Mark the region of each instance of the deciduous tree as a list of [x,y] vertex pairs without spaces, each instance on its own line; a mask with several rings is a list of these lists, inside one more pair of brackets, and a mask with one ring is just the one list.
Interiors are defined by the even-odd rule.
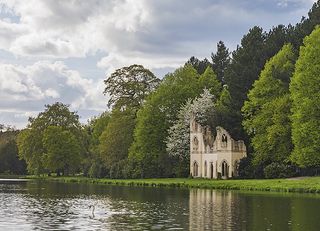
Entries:
[[292,45],[288,44],[283,47],[277,54],[268,61],[260,75],[259,79],[254,82],[253,87],[249,92],[248,99],[245,103],[242,109],[244,116],[243,125],[249,135],[251,135],[251,143],[254,149],[254,162],[256,165],[263,164],[269,164],[272,162],[287,161],[292,148],[291,138],[290,113],[290,107],[291,103],[289,97],[289,82],[294,70],[294,65],[296,57],[293,51]]
[[45,129],[42,140],[45,151],[43,158],[44,163],[47,169],[52,172],[56,172],[58,176],[62,173],[64,175],[69,175],[69,173],[75,173],[80,166],[80,160],[81,156],[79,140],[77,140],[75,136],[69,131],[64,129],[60,126],[50,126]]
[[212,115],[214,111],[214,106],[215,96],[210,93],[208,89],[204,89],[204,92],[198,97],[193,100],[193,101],[189,99],[186,103],[182,105],[178,113],[177,118],[173,125],[169,128],[168,132],[168,136],[166,140],[166,149],[169,155],[170,156],[178,159],[177,164],[175,167],[175,172],[177,176],[182,177],[187,177],[189,173],[190,147],[190,122],[193,117],[198,123],[207,124],[208,116]]
[[182,104],[186,103],[189,98],[193,98],[201,92],[199,81],[199,75],[195,69],[190,65],[187,65],[182,68],[177,69],[175,72],[166,76],[156,91],[150,95],[143,106],[138,113],[137,119],[137,123],[134,134],[134,141],[130,149],[129,156],[130,161],[132,162],[135,170],[132,176],[139,177],[151,177],[172,176],[173,173],[171,161],[166,151],[166,146],[165,141],[168,135],[168,130],[177,118],[177,114]]
[[104,93],[109,95],[108,107],[115,106],[120,107],[140,107],[146,96],[155,89],[158,85],[160,81],[150,70],[146,69],[141,65],[134,64],[128,67],[125,67],[118,69],[109,76],[104,82],[106,86]]
[[71,112],[68,105],[58,102],[51,105],[45,105],[45,109],[43,112],[39,113],[37,117],[33,118],[29,118],[29,122],[26,129],[21,132],[18,137],[18,144],[19,156],[26,161],[29,172],[35,174],[46,173],[50,172],[47,167],[46,158],[43,156],[48,153],[46,147],[44,146],[43,139],[44,133],[48,127],[54,126],[55,127],[59,127],[65,131],[67,131],[74,136],[78,143],[81,150],[81,154],[85,152],[84,138],[83,136],[82,127],[79,121],[79,117],[76,112]]
[[294,147],[292,155],[292,160],[302,167],[318,167],[320,164],[320,116],[320,83],[319,79],[320,75],[320,71],[319,67],[320,61],[320,29],[318,26],[311,34],[304,39],[304,45],[300,49],[300,53],[295,68],[295,72],[290,85],[290,89],[292,102],[292,135]]

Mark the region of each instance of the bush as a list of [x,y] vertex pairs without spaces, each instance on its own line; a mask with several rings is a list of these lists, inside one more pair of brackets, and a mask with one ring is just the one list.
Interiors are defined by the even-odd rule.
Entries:
[[265,178],[286,178],[291,177],[295,175],[295,167],[291,165],[287,165],[279,163],[271,163],[264,168],[264,172]]
[[239,167],[238,178],[244,179],[249,178],[254,178],[254,168],[252,164],[252,157],[251,159],[249,155],[248,157],[245,157],[240,160]]

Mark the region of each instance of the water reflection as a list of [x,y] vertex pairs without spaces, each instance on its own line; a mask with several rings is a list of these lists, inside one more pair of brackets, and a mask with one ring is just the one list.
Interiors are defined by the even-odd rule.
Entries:
[[[170,189],[138,188],[106,186],[86,184],[70,184],[35,182],[29,182],[22,184],[0,184],[0,201],[5,202],[0,204],[0,230],[11,227],[15,227],[15,229],[30,230],[38,229],[43,230],[69,230],[73,229],[80,230],[151,230],[156,229],[160,230],[177,229],[185,230],[188,225],[188,190]],[[95,205],[95,211],[93,215],[89,205]]]
[[218,191],[198,189],[192,189],[190,192],[190,214],[189,218],[190,222],[190,230],[233,230],[239,226],[241,227],[241,222],[239,222],[239,199],[236,194],[230,191]]
[[[308,194],[250,193],[235,191],[222,191],[195,189],[147,188],[111,186],[88,184],[67,184],[29,181],[29,182],[0,182],[0,230],[144,230],[286,230],[319,230],[320,225],[318,211],[320,204],[320,196]],[[95,204],[95,210],[93,215],[91,206]]]
[[243,192],[235,191],[219,191],[196,189],[190,190],[190,201],[189,205],[190,211],[190,230],[304,230],[315,231],[320,229],[320,217],[318,210],[320,207],[320,199],[319,195],[275,193]]

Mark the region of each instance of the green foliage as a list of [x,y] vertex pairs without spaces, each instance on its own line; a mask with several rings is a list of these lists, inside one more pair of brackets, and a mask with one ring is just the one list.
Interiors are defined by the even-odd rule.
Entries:
[[1,129],[0,134],[0,173],[11,174],[17,174],[21,175],[26,173],[26,165],[24,161],[18,159],[18,151],[16,141],[16,137],[18,133],[18,131],[14,130],[7,130],[3,132]]
[[104,112],[99,116],[94,118],[90,121],[89,128],[90,132],[91,144],[94,146],[98,144],[99,144],[99,138],[106,128],[111,119],[111,116],[109,112]]
[[238,171],[239,178],[248,179],[257,177],[254,175],[255,169],[253,165],[252,166],[252,161],[251,156],[247,156],[247,157],[242,158],[239,163],[239,173]]
[[283,163],[273,162],[264,168],[264,172],[265,178],[286,178],[293,177],[295,174],[295,170],[293,166],[287,165]]
[[182,104],[184,104],[189,98],[193,98],[200,93],[201,90],[199,86],[199,75],[193,67],[187,64],[185,67],[177,69],[173,74],[167,75],[155,92],[149,96],[137,116],[137,123],[134,134],[134,142],[130,149],[129,157],[134,169],[133,177],[156,177],[171,176],[172,172],[172,165],[174,165],[167,154],[165,141],[168,135],[168,128],[176,121],[178,112]]
[[[291,43],[294,39],[293,33],[294,29],[294,27],[290,25],[286,26],[280,24],[280,25],[274,27],[267,33],[266,33],[264,49],[265,50],[266,58],[268,59],[272,57],[286,44]],[[294,51],[296,54],[296,50],[294,47]]]
[[[68,106],[61,103],[46,106],[45,111],[40,113],[36,118],[30,118],[28,127],[19,134],[17,140],[19,157],[26,161],[29,172],[35,174],[57,172],[74,172],[79,166],[80,157],[83,174],[95,177],[109,176],[113,178],[126,177],[157,177],[186,175],[188,166],[188,159],[167,154],[166,142],[171,135],[180,145],[173,151],[186,154],[188,150],[188,130],[179,111],[184,104],[198,96],[205,87],[215,96],[214,110],[209,111],[205,122],[215,131],[215,126],[221,126],[228,130],[234,139],[244,139],[247,144],[250,134],[252,147],[247,145],[249,151],[254,148],[253,155],[240,162],[240,176],[255,177],[262,175],[264,166],[268,176],[284,166],[268,165],[272,163],[287,163],[292,148],[291,135],[290,111],[292,106],[292,130],[295,147],[291,159],[302,167],[316,167],[320,165],[319,144],[320,139],[319,84],[319,28],[305,39],[305,47],[301,48],[300,57],[296,67],[295,77],[290,86],[291,97],[288,88],[294,67],[295,55],[304,37],[310,33],[320,21],[320,0],[317,0],[309,12],[308,18],[304,18],[295,26],[278,25],[267,32],[258,27],[254,27],[242,38],[241,43],[233,53],[231,59],[229,51],[221,40],[217,45],[217,52],[211,54],[212,64],[207,59],[199,60],[193,56],[187,62],[185,66],[166,76],[161,84],[152,72],[140,65],[133,65],[118,69],[105,80],[106,87],[104,93],[109,96],[108,107],[113,106],[113,111],[94,119],[83,129],[75,112],[70,112]],[[14,154],[16,150],[15,138],[2,142],[0,136],[0,171],[7,171],[8,166],[19,166]],[[0,135],[7,128],[0,123]]]
[[243,104],[246,99],[248,90],[250,89],[254,81],[257,79],[266,59],[266,56],[264,51],[265,35],[260,27],[254,27],[250,29],[248,34],[243,37],[241,41],[241,45],[232,54],[233,59],[231,63],[226,71],[225,77],[233,102],[235,108],[240,110]]
[[[37,118],[29,118],[29,123],[26,129],[19,134],[17,139],[19,155],[20,158],[26,160],[28,171],[33,174],[50,173],[48,159],[45,154],[48,154],[48,146],[44,145],[44,134],[47,128],[52,127],[58,127],[64,131],[68,131],[68,135],[74,137],[69,139],[71,147],[73,147],[74,138],[79,145],[82,155],[85,151],[85,139],[79,119],[79,116],[74,112],[70,112],[68,106],[58,102],[51,105],[45,105],[45,111],[38,114]],[[59,169],[67,174],[70,169],[75,170],[69,167],[66,169]],[[75,164],[77,164],[77,160],[75,160]]]
[[282,48],[284,44],[291,40],[292,32],[293,29],[291,25],[287,27],[280,25],[273,28],[267,33],[257,26],[250,29],[248,34],[243,37],[241,41],[241,46],[238,46],[236,50],[232,54],[232,61],[225,73],[225,79],[230,91],[232,102],[232,108],[234,111],[234,118],[229,122],[232,123],[232,127],[236,127],[238,132],[234,135],[246,141],[247,139],[246,135],[242,129],[241,124],[243,119],[241,113],[241,109],[247,97],[249,91],[252,87],[255,80],[257,80],[267,60],[272,57]]
[[69,130],[75,133],[75,134],[79,134],[81,130],[81,125],[79,121],[79,117],[76,112],[72,112],[69,110],[69,106],[60,102],[57,102],[51,105],[45,105],[45,109],[44,112],[40,112],[36,118],[29,117],[29,123],[27,127],[30,128],[37,129],[38,131],[42,131],[46,128],[50,126],[59,126],[67,130]]
[[258,165],[275,161],[283,161],[287,159],[292,147],[291,140],[291,129],[289,117],[291,101],[290,103],[288,84],[294,70],[295,55],[294,54],[291,45],[285,45],[280,52],[267,62],[264,69],[261,73],[259,78],[254,84],[248,95],[248,99],[245,103],[242,109],[244,116],[243,125],[248,134],[252,135],[251,143],[254,149],[254,165]]
[[204,73],[207,68],[207,67],[211,66],[211,63],[205,58],[204,60],[200,60],[197,58],[193,56],[186,62],[185,66],[186,65],[191,65],[200,75]]
[[241,133],[242,128],[238,126],[233,126],[238,123],[237,120],[239,119],[238,112],[233,108],[231,96],[227,85],[224,85],[223,89],[220,95],[215,104],[215,109],[214,114],[208,116],[208,124],[213,132],[217,126],[220,126],[228,130],[232,137],[236,139],[240,139],[243,138],[238,135]]
[[100,115],[100,116],[92,118],[86,128],[87,136],[89,137],[88,141],[88,145],[89,149],[86,157],[83,161],[83,171],[85,175],[89,175],[91,177],[102,177],[107,175],[107,172],[105,166],[101,157],[99,147],[100,143],[100,139],[99,139],[101,135],[105,130],[107,126],[111,119],[111,116],[109,112],[105,112]]
[[312,35],[305,37],[304,44],[300,49],[300,55],[297,61],[295,72],[290,85],[290,89],[292,101],[292,136],[294,145],[294,149],[292,155],[292,161],[303,167],[314,167],[320,165],[320,107],[319,109],[320,101],[320,84],[319,80],[320,72],[320,28],[318,27],[310,34]]
[[129,148],[133,141],[133,133],[135,125],[136,111],[137,110],[128,108],[126,110],[122,111],[118,109],[113,109],[110,120],[101,135],[99,139],[99,152],[105,166],[109,171],[109,177],[115,178],[121,176],[120,172],[121,172],[124,165],[119,165],[120,161],[127,159],[128,153]]
[[203,74],[199,77],[200,88],[207,88],[210,92],[213,95],[217,98],[218,98],[221,92],[222,88],[221,84],[217,78],[216,74],[214,72],[210,66],[208,66]]
[[217,79],[222,83],[224,83],[224,75],[226,70],[230,63],[230,53],[228,49],[224,44],[223,41],[219,41],[217,44],[217,51],[214,55],[214,53],[211,53],[212,65],[212,67],[214,71],[217,75]]
[[297,50],[300,46],[303,45],[303,39],[308,35],[314,30],[316,26],[320,24],[320,1],[318,0],[318,1],[314,3],[312,7],[308,13],[308,17],[302,17],[301,22],[296,25],[291,36],[291,37],[292,42]]
[[24,160],[25,161],[27,165],[27,169],[29,173],[38,175],[38,174],[46,172],[43,163],[43,154],[44,152],[42,142],[42,136],[39,131],[38,131],[34,129],[25,129],[20,132],[17,138],[18,150],[19,158]]
[[47,169],[52,172],[56,172],[59,176],[61,172],[63,175],[67,175],[70,173],[75,173],[78,169],[80,165],[80,146],[79,142],[73,134],[69,131],[57,126],[50,126],[45,129],[42,140],[43,146],[46,151],[43,158],[44,163]]
[[106,86],[104,93],[109,95],[108,107],[115,106],[120,108],[123,107],[140,107],[145,97],[157,87],[160,81],[152,72],[140,65],[135,64],[128,67],[125,67],[118,69],[114,72],[104,82]]

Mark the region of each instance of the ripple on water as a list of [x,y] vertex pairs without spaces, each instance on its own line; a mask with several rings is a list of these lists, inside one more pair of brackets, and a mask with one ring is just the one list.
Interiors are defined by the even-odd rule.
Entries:
[[180,189],[144,188],[116,187],[92,185],[34,183],[36,182],[12,183],[0,184],[0,230],[131,230],[263,230],[279,228],[279,230],[289,230],[295,228],[299,230],[317,230],[320,226],[317,212],[320,205],[319,197],[284,196],[257,195],[232,192],[193,189],[189,191]]

